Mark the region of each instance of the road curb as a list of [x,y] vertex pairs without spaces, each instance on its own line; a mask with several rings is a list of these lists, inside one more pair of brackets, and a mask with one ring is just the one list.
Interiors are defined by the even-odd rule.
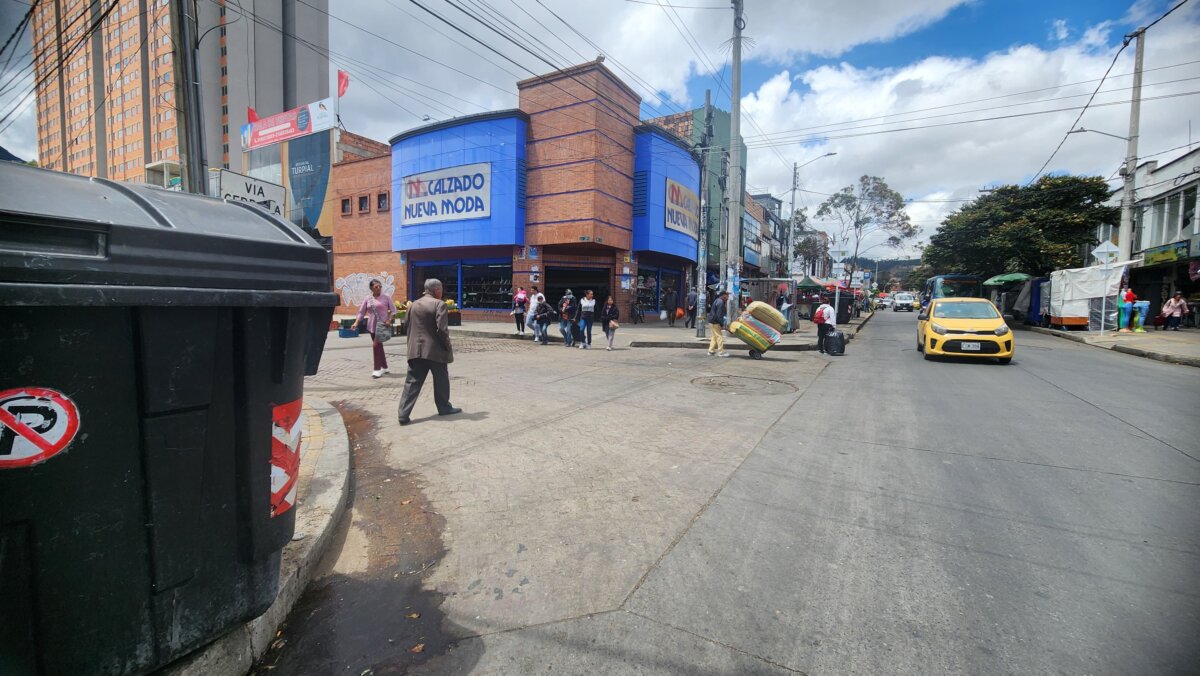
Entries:
[[1087,341],[1085,336],[1039,327],[1029,327],[1031,331],[1045,335],[1049,335],[1069,340],[1100,349],[1113,351],[1172,364],[1200,368],[1200,358],[1175,355],[1117,343],[1109,345],[1101,345],[1093,343]]
[[260,616],[226,634],[212,643],[167,667],[160,673],[166,676],[244,676],[269,648],[280,626],[302,594],[329,546],[335,527],[347,509],[350,453],[348,436],[340,412],[324,400],[305,396],[306,407],[312,407],[323,423],[324,447],[316,461],[311,480],[323,482],[298,505],[296,532],[305,536],[288,544],[283,550],[280,571],[279,591],[273,604]]

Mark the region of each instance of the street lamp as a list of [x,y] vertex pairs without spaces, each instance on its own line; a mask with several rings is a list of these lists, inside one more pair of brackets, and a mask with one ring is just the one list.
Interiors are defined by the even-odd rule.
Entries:
[[[1133,209],[1134,208],[1137,155],[1137,136],[1127,137],[1091,129],[1087,129],[1081,128],[1069,131],[1068,134],[1091,132],[1126,141],[1127,146],[1123,172],[1123,187],[1121,203],[1121,218],[1118,239],[1118,260],[1122,261],[1129,260],[1132,256]],[[1136,120],[1137,102],[1135,98],[1134,116],[1131,120],[1131,132],[1137,134]],[[1140,76],[1134,81],[1140,83]],[[1139,56],[1141,43],[1139,39]]]
[[1087,132],[1096,133],[1126,141],[1128,142],[1130,138],[1092,129],[1087,129],[1083,127],[1069,131],[1068,134],[1084,133]]
[[795,264],[795,234],[794,230],[795,226],[794,218],[795,210],[795,195],[798,188],[798,169],[818,160],[839,154],[836,152],[829,152],[809,160],[803,164],[794,165],[793,181],[790,210],[788,222],[788,239],[787,243],[788,249],[788,260],[787,275],[790,277],[795,274],[793,269]]

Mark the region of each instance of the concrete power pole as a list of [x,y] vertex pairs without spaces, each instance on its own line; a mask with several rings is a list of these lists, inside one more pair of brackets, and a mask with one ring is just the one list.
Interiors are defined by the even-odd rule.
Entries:
[[796,192],[798,188],[798,172],[799,164],[794,162],[793,169],[793,177],[788,224],[788,235],[787,240],[788,252],[787,259],[788,263],[787,276],[792,278],[795,259],[795,225],[794,220]]
[[[743,207],[743,196],[742,187],[743,179],[741,166],[740,127],[741,46],[742,32],[745,27],[743,16],[743,0],[732,0],[734,11],[734,30],[732,45],[731,117],[730,132],[730,186],[725,195],[734,194],[730,202],[728,255],[730,271],[722,271],[723,275],[733,274],[734,278],[740,278],[741,270],[742,239],[741,226]],[[728,279],[726,288],[730,290],[732,299],[738,301],[739,291],[734,286],[734,279]],[[727,313],[731,319],[733,313]]]
[[700,140],[701,156],[701,221],[696,287],[697,296],[695,330],[697,338],[706,338],[707,324],[705,315],[707,284],[707,272],[709,241],[709,215],[711,208],[709,196],[709,147],[712,137],[712,121],[711,90],[706,90],[705,101],[704,126]]
[[179,131],[178,136],[184,163],[182,170],[182,184],[184,191],[206,195],[208,181],[202,116],[196,26],[195,0],[175,0],[171,5],[172,30],[177,47],[176,92],[180,113],[178,117]]
[[1134,75],[1131,103],[1130,118],[1124,174],[1124,187],[1122,197],[1122,208],[1118,239],[1118,262],[1131,260],[1133,248],[1133,212],[1135,197],[1135,185],[1140,119],[1140,110],[1145,31],[1144,26],[1130,35],[1136,40]]

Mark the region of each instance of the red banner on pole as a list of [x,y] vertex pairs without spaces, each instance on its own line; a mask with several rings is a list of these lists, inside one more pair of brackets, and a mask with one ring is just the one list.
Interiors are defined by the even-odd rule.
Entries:
[[348,72],[341,70],[337,70],[338,84],[338,97],[344,96],[349,87],[350,77]]

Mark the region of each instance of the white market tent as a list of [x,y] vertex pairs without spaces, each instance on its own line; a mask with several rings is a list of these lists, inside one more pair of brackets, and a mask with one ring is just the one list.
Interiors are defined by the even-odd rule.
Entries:
[[1136,263],[1141,263],[1137,260],[1111,264],[1107,269],[1102,265],[1054,271],[1050,274],[1051,286],[1049,311],[1052,325],[1088,327],[1092,312],[1092,300],[1107,297],[1113,303],[1110,307],[1111,312],[1116,310],[1115,301],[1124,272],[1125,266]]

